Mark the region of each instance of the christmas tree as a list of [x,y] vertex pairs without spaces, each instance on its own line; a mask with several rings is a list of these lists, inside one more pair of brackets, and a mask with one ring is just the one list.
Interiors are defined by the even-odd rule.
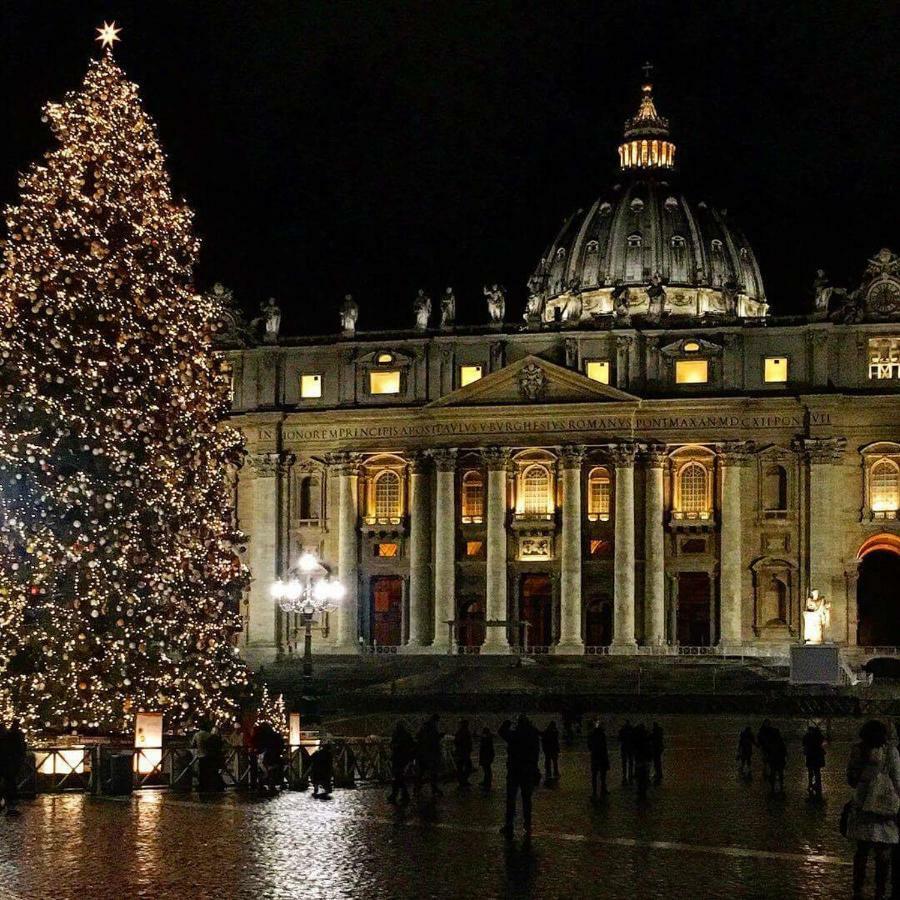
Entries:
[[284,736],[287,741],[289,735],[289,730],[283,695],[279,694],[276,698],[272,699],[267,687],[264,683],[258,708],[256,713],[255,726],[267,723]]
[[31,729],[125,730],[137,710],[164,712],[166,726],[179,727],[201,715],[232,718],[247,680],[231,638],[238,626],[238,602],[248,576],[236,557],[228,468],[241,462],[238,434],[220,425],[228,410],[229,375],[210,347],[222,314],[214,294],[199,296],[192,287],[192,271],[198,251],[190,211],[173,197],[155,125],[142,109],[137,87],[126,79],[110,51],[116,32],[106,26],[103,56],[91,62],[81,89],[44,110],[59,145],[19,178],[20,202],[4,212],[8,231],[0,277],[0,684],[0,714],[16,712]]

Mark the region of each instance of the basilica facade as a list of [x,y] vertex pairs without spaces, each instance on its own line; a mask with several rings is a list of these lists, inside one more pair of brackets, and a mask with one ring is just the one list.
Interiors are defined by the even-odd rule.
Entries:
[[847,647],[900,643],[900,259],[887,249],[874,254],[852,289],[837,288],[820,272],[809,315],[780,318],[769,304],[755,255],[743,232],[722,212],[687,199],[677,190],[674,143],[647,84],[619,148],[620,182],[565,222],[530,277],[524,315],[513,316],[501,287],[486,287],[487,323],[481,327],[457,326],[452,290],[435,302],[420,291],[406,332],[357,331],[357,304],[345,299],[339,335],[295,340],[281,335],[277,306],[267,307],[261,341],[233,327],[222,339],[233,377],[233,423],[245,436],[248,457],[235,479],[236,510],[253,579],[245,605],[241,647],[252,661],[266,661],[295,648],[299,622],[274,604],[270,586],[289,572],[302,552],[313,551],[344,585],[345,597],[317,619],[317,653],[666,653],[678,648],[718,647],[722,653],[783,654],[803,637],[803,610],[814,589],[831,608],[826,639]]

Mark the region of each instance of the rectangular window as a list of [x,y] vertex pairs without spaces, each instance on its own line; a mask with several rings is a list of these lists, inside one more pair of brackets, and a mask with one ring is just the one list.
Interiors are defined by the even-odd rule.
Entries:
[[466,541],[466,557],[481,558],[483,554],[483,541]]
[[370,371],[370,393],[374,395],[395,394],[400,394],[400,370],[391,370],[389,371]]
[[610,383],[610,363],[606,360],[591,360],[586,363],[586,374],[588,378],[607,385]]
[[375,546],[375,556],[378,558],[393,558],[398,556],[398,549],[399,545],[396,543],[377,543]]
[[788,379],[788,361],[787,357],[766,357],[764,360],[764,370],[763,374],[765,383],[786,383]]
[[300,374],[300,395],[302,399],[320,398],[322,395],[322,376],[319,374]]
[[481,379],[483,370],[481,365],[462,365],[459,371],[459,386],[464,387],[472,383]]
[[900,379],[900,338],[896,337],[870,338],[868,343],[869,353],[869,365],[868,372],[870,380]]
[[705,359],[682,359],[675,362],[675,379],[677,384],[700,384],[708,382],[708,361]]

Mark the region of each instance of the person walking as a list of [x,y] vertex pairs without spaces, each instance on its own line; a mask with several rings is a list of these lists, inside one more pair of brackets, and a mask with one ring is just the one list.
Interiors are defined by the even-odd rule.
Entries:
[[521,793],[524,830],[526,840],[530,840],[532,829],[532,794],[535,786],[540,780],[539,762],[540,754],[540,732],[533,726],[528,717],[523,714],[518,717],[515,729],[509,720],[504,721],[498,732],[507,745],[507,771],[505,823],[500,832],[508,838],[513,838],[517,796]]
[[465,788],[469,787],[469,778],[472,772],[471,756],[473,748],[473,741],[468,721],[462,719],[454,737],[454,758],[460,788]]
[[811,798],[822,800],[822,786],[821,771],[825,764],[825,748],[826,744],[825,737],[817,723],[811,721],[802,740],[802,745],[805,757],[808,776],[808,793]]
[[737,757],[739,764],[739,773],[744,777],[748,779],[752,778],[752,761],[753,747],[756,742],[752,729],[748,724],[741,732],[739,736]]
[[481,787],[485,792],[489,792],[492,787],[492,768],[495,756],[494,741],[493,736],[489,728],[484,727],[480,738],[479,747],[479,767],[482,769],[483,775]]
[[17,720],[13,720],[0,743],[0,779],[3,783],[3,794],[5,802],[7,816],[19,816],[18,803],[18,780],[25,761],[27,748],[24,735]]
[[773,727],[768,740],[768,751],[771,794],[784,796],[784,775],[787,758],[787,750],[785,741],[779,729]]
[[313,797],[318,797],[321,788],[323,797],[327,797],[332,792],[333,786],[334,761],[332,748],[330,742],[323,742],[313,754],[310,761],[310,780],[313,786]]
[[654,776],[653,780],[655,785],[661,784],[663,776],[662,771],[662,757],[665,746],[663,730],[658,722],[653,722],[650,737],[650,742],[653,760]]
[[417,770],[416,793],[420,790],[423,782],[427,780],[430,785],[432,797],[440,797],[444,795],[438,784],[441,761],[441,741],[443,736],[439,729],[439,714],[433,714],[421,727],[416,738],[416,754]]
[[652,749],[651,736],[643,724],[639,724],[632,730],[632,742],[634,765],[634,777],[637,783],[638,797],[641,801],[646,799],[650,780],[650,766],[653,753]]
[[409,765],[416,756],[416,746],[415,741],[403,721],[399,721],[396,725],[390,740],[392,785],[391,792],[387,798],[390,803],[400,802],[401,806],[409,803],[409,794],[406,779],[406,773]]
[[862,898],[866,875],[868,857],[871,851],[875,859],[875,899],[882,900],[886,897],[891,858],[892,847],[898,844],[897,814],[900,809],[900,755],[895,747],[888,743],[888,732],[884,724],[876,720],[870,720],[863,725],[859,733],[860,741],[852,748],[847,767],[847,782],[854,790],[847,822],[847,837],[857,843],[853,861],[853,899]]
[[759,747],[762,760],[763,774],[764,780],[771,781],[771,747],[773,735],[775,730],[771,725],[770,720],[765,719],[759,729],[756,738],[756,742]]
[[198,789],[201,793],[213,790],[213,780],[211,776],[211,769],[209,753],[209,744],[211,735],[209,722],[205,719],[201,719],[191,741],[191,747],[194,751]]
[[605,730],[601,722],[598,720],[593,723],[593,727],[588,736],[588,747],[590,752],[592,793],[592,799],[596,800],[598,796],[597,785],[598,775],[600,780],[600,793],[605,796],[608,792],[607,785],[607,773],[610,767],[606,735]]
[[622,784],[625,785],[631,783],[634,777],[634,729],[628,719],[620,729],[618,734],[622,771]]
[[559,779],[559,767],[558,763],[560,751],[560,737],[555,721],[551,721],[541,735],[541,743],[544,756],[545,772],[545,782]]

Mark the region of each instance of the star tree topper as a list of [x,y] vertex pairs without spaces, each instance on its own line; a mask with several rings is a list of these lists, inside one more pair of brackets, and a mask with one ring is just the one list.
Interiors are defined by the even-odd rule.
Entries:
[[98,35],[95,39],[100,43],[102,48],[112,49],[115,42],[121,40],[118,36],[122,29],[116,27],[116,21],[108,23],[104,21],[103,26],[96,29]]

